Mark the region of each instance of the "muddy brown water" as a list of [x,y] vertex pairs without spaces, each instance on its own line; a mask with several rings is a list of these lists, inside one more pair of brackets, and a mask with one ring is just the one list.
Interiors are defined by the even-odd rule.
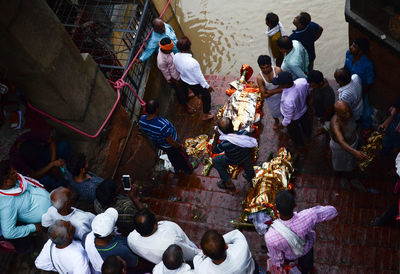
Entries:
[[174,8],[183,31],[192,40],[192,49],[196,58],[200,63],[205,74],[236,75],[242,63],[250,64],[258,73],[257,57],[261,54],[268,54],[265,19],[267,12],[273,11],[278,15],[288,34],[294,29],[293,18],[301,11],[307,11],[311,16],[313,21],[321,25],[324,29],[322,36],[316,43],[316,59],[314,67],[322,71],[327,78],[333,78],[333,73],[336,68],[343,66],[345,54],[348,47],[348,26],[344,18],[344,10],[345,0],[249,0],[245,1],[231,0],[173,0],[171,4]]

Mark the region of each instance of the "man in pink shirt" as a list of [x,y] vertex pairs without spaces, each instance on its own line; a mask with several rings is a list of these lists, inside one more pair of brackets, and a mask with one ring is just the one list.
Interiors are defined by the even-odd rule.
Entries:
[[177,98],[179,103],[186,106],[189,112],[193,111],[192,107],[188,103],[188,89],[184,88],[182,83],[180,79],[180,74],[176,69],[173,61],[174,55],[173,51],[174,45],[173,41],[170,38],[166,37],[161,39],[159,43],[159,52],[157,58],[157,65],[164,77],[172,88],[175,90]]
[[282,126],[287,127],[290,136],[296,146],[304,146],[304,142],[302,136],[302,131],[308,140],[311,138],[312,130],[311,121],[308,115],[307,98],[310,93],[310,86],[305,78],[299,78],[293,81],[292,75],[288,72],[283,71],[276,77],[271,80],[271,84],[278,85],[282,90],[280,110],[284,118],[282,121]]
[[[285,273],[283,268],[288,269],[297,266],[301,273],[309,273],[313,266],[313,246],[316,239],[316,234],[313,228],[317,223],[333,219],[338,214],[336,209],[332,206],[317,206],[298,212],[293,212],[295,205],[294,197],[289,191],[281,191],[276,195],[275,203],[276,207],[279,212],[280,218],[275,220],[265,235],[265,239],[268,250],[268,254],[270,258],[268,261],[269,270],[272,274]],[[277,222],[290,230],[295,236],[290,239],[283,229],[276,229],[280,227],[275,225]],[[293,248],[293,243],[298,237],[298,245]]]

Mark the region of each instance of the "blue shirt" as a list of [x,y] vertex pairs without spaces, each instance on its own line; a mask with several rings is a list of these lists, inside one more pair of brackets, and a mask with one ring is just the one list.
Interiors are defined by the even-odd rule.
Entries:
[[309,61],[312,62],[316,57],[315,52],[315,48],[314,44],[316,40],[316,36],[320,28],[320,26],[314,22],[310,22],[307,26],[307,27],[301,30],[293,30],[293,32],[290,36],[291,40],[296,40],[302,43],[302,44],[307,51],[309,56]]
[[159,116],[153,119],[147,120],[147,115],[144,115],[140,118],[139,123],[140,127],[152,141],[154,141],[157,146],[161,148],[170,148],[171,146],[164,140],[171,136],[176,142],[178,139],[176,130],[172,123],[163,117]]
[[[3,235],[6,239],[12,239],[24,237],[37,230],[34,223],[41,223],[42,215],[47,212],[47,211],[51,205],[49,193],[45,189],[27,184],[26,190],[21,194],[17,196],[12,196],[0,195],[0,218],[1,228]],[[21,225],[17,226],[17,221],[28,224],[26,225]]]
[[[218,154],[224,152],[228,163],[233,164],[240,164],[245,160],[251,156],[251,148],[243,148],[234,144],[233,144],[226,140],[224,140],[218,144],[214,149],[213,152]],[[250,136],[249,132],[245,130],[241,130],[237,132],[236,133],[236,134],[241,135],[245,135]]]
[[72,175],[67,169],[65,173],[66,174],[66,178],[70,184],[76,191],[81,197],[82,199],[86,201],[93,202],[96,198],[95,193],[96,195],[96,190],[99,184],[104,181],[104,179],[95,175],[95,174],[91,172],[87,172],[91,177],[79,183],[74,180]]
[[306,72],[308,71],[309,59],[307,51],[305,49],[299,41],[294,40],[293,43],[293,48],[284,58],[283,62],[281,66],[282,71],[286,71],[291,73],[292,75],[293,80],[295,80],[299,78],[307,78]]
[[153,31],[148,41],[147,47],[146,48],[142,54],[139,59],[143,62],[150,58],[156,49],[158,50],[160,40],[166,37],[170,38],[174,43],[174,45],[173,52],[176,53],[180,51],[176,48],[176,44],[178,40],[174,31],[170,25],[166,23],[164,23],[165,27],[165,29],[164,33],[159,33],[153,30]]
[[357,74],[361,79],[362,87],[364,89],[366,85],[372,84],[374,81],[374,67],[370,59],[364,54],[362,55],[360,59],[353,64],[353,56],[350,52],[349,49],[346,53],[345,67],[347,67],[351,73],[353,76],[353,74]]
[[127,238],[121,235],[115,235],[109,244],[103,247],[100,247],[96,246],[96,248],[103,260],[112,255],[119,256],[126,261],[128,269],[129,268],[133,268],[137,266],[138,262],[138,257],[132,252],[127,243]]

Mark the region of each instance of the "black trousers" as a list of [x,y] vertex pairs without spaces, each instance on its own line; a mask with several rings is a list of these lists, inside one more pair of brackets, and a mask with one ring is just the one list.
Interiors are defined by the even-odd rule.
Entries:
[[310,273],[313,267],[314,260],[313,257],[313,248],[311,248],[308,253],[298,259],[298,267],[302,274],[305,274]]
[[186,87],[182,84],[180,85],[173,82],[170,82],[169,85],[174,89],[179,103],[183,105],[187,103],[188,97],[188,91]]
[[162,149],[167,155],[171,163],[174,168],[175,172],[182,170],[186,173],[189,173],[193,171],[193,167],[189,161],[188,156],[185,152],[180,149],[175,148],[171,147],[172,148],[162,148]]
[[311,121],[309,118],[308,112],[307,112],[297,120],[292,120],[288,126],[287,127],[289,134],[291,138],[294,142],[296,146],[302,146],[304,145],[304,141],[302,135],[302,131],[307,138],[311,138],[312,130]]
[[[189,85],[189,84],[182,81],[184,85],[186,88],[190,88],[197,97],[200,93],[202,96],[202,101],[203,109],[203,113],[209,113],[211,108],[211,96],[209,91],[201,86],[200,84],[194,85]],[[186,89],[186,97],[188,93],[188,92]]]

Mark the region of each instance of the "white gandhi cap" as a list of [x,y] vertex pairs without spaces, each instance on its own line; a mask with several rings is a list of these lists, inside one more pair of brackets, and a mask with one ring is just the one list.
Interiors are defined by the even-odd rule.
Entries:
[[92,224],[91,223],[93,233],[98,235],[101,237],[105,237],[109,235],[113,232],[115,225],[116,222],[118,218],[118,213],[116,209],[114,208],[109,208],[103,213],[99,214],[93,219]]

